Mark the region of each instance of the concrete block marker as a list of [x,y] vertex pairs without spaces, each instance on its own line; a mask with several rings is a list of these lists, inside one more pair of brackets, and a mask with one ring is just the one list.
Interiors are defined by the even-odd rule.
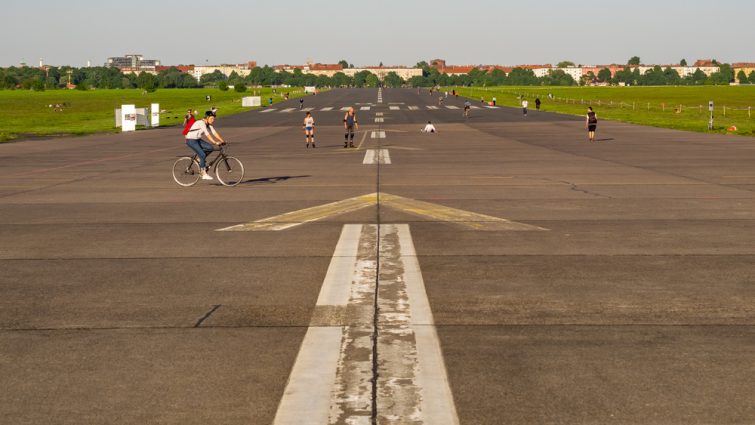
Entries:
[[389,106],[389,109],[392,110],[400,110],[400,107],[398,106]]
[[368,111],[372,108],[369,106],[363,106],[359,109],[362,111]]
[[372,131],[371,134],[371,138],[375,139],[376,138],[382,139],[386,138],[386,134],[385,131]]
[[391,161],[389,151],[386,149],[370,149],[366,151],[365,156],[363,163],[365,165],[374,165],[383,164],[387,165],[391,164]]
[[[345,225],[321,289],[315,310],[274,420],[275,425],[301,424],[304,417],[307,424],[350,424],[399,423],[455,425],[459,422],[428,300],[408,225],[380,225],[351,225]],[[373,415],[373,396],[375,401],[376,415]],[[373,379],[376,383],[376,390],[373,394]],[[373,364],[378,364],[378,370],[373,370]],[[375,345],[372,337],[378,335]]]

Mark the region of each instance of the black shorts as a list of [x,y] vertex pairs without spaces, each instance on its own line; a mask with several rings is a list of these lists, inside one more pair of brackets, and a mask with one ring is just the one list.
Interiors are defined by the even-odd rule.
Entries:
[[596,130],[597,124],[589,124],[588,127],[588,131],[591,132],[595,132]]

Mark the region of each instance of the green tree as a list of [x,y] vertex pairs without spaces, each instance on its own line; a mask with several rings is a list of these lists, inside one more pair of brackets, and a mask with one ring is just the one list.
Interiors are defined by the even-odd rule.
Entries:
[[562,61],[557,64],[557,68],[561,68],[574,67],[575,65],[575,63],[571,61]]
[[627,64],[631,66],[637,66],[641,64],[641,61],[639,56],[634,56],[629,59]]
[[344,69],[349,68],[349,63],[344,59],[341,60],[337,63],[340,64]]
[[749,82],[749,78],[748,77],[745,73],[744,70],[740,70],[737,75],[737,80],[738,80],[740,84],[746,84]]
[[600,70],[599,71],[597,77],[598,80],[602,82],[609,82],[612,78],[612,74],[610,69],[608,68],[604,68]]
[[400,87],[404,84],[404,80],[395,72],[392,71],[387,74],[384,79],[384,85],[387,87]]
[[213,73],[202,75],[200,79],[200,84],[204,86],[209,85],[213,85],[221,81],[226,81],[227,77],[223,73],[216,69]]
[[517,67],[512,70],[509,74],[507,80],[507,85],[520,85],[524,86],[533,85],[539,85],[540,81],[535,75],[531,69],[526,69]]
[[680,62],[680,66],[688,66],[687,63],[686,59],[682,59]]
[[377,87],[379,83],[379,79],[378,78],[375,74],[369,73],[366,77],[365,81],[365,85],[368,87]]
[[217,87],[220,91],[224,91],[224,92],[229,90],[228,83],[224,80],[217,82]]
[[145,72],[141,72],[137,78],[137,87],[147,91],[148,92],[154,92],[157,88],[157,77],[151,74]]
[[355,74],[354,77],[354,86],[360,88],[365,86],[366,84],[366,80],[368,75],[372,75],[369,71],[365,70],[366,71],[361,71]]
[[242,82],[240,82],[234,85],[234,90],[239,93],[243,93],[247,91],[247,86]]
[[709,77],[708,82],[715,85],[727,85],[731,83],[734,79],[734,74],[733,70],[730,65],[726,64],[721,64],[719,67],[719,71],[714,73]]
[[755,84],[755,71],[751,71],[751,73],[749,75],[749,81],[751,84]]
[[346,87],[353,84],[353,80],[344,73],[342,72],[338,72],[333,75],[331,84],[336,87]]

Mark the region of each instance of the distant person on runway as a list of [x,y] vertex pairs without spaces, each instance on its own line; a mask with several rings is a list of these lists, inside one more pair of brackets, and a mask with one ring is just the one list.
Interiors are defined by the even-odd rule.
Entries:
[[356,128],[358,131],[358,121],[353,107],[350,107],[345,115],[343,120],[344,124],[345,132],[344,148],[350,147],[352,148],[354,147],[353,143],[355,131]]
[[595,133],[598,121],[597,116],[592,107],[588,107],[588,113],[587,111],[585,126],[588,131],[588,137],[590,142],[595,142]]
[[527,117],[528,109],[528,102],[525,98],[521,103],[524,117]]
[[182,126],[185,127],[188,123],[190,121],[193,119],[194,119],[194,114],[190,108],[187,112],[187,113],[184,118],[184,120]]
[[423,133],[437,133],[437,131],[433,124],[429,120],[425,127],[420,131]]
[[304,98],[300,98],[300,110],[304,109],[303,108],[304,102]]
[[306,114],[303,123],[303,127],[305,132],[306,144],[306,148],[309,148],[310,141],[313,148],[316,148],[314,137],[314,127],[315,125],[314,118],[312,117],[310,112],[306,112]]
[[535,99],[536,110],[538,110],[539,112],[541,105],[541,101],[538,96],[538,98]]
[[492,101],[493,106],[496,106],[497,100],[495,96],[494,98],[493,96]]

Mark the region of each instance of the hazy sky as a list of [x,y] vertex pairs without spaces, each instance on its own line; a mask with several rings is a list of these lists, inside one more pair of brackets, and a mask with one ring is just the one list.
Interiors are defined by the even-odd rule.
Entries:
[[111,1],[89,0],[3,1],[0,56],[0,66],[16,65],[23,59],[34,65],[43,57],[46,64],[83,66],[90,59],[93,65],[103,64],[107,57],[137,52],[166,64],[241,63],[254,59],[260,64],[300,64],[309,60],[332,64],[343,58],[358,66],[379,63],[413,65],[420,60],[443,58],[450,64],[496,64],[555,63],[564,59],[583,64],[625,63],[630,56],[639,55],[644,63],[676,63],[684,57],[690,62],[702,57],[727,61],[755,61],[755,0],[644,0],[616,1],[496,0],[317,0],[217,0],[211,1],[143,0]]

